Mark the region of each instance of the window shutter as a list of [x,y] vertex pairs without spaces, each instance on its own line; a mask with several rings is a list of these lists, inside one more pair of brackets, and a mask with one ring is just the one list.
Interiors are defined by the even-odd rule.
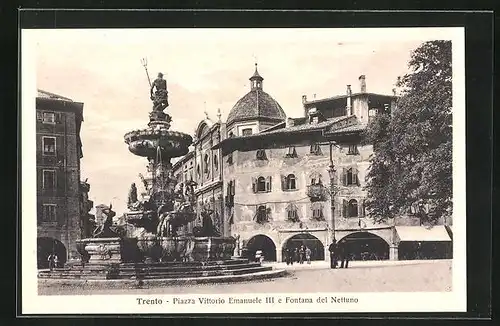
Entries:
[[365,217],[366,215],[366,201],[364,198],[362,201],[362,216]]
[[271,188],[272,180],[271,176],[270,176],[266,178],[266,190],[267,192],[271,192]]
[[61,123],[62,121],[62,114],[60,113],[55,113],[55,122],[57,123]]
[[232,181],[229,181],[227,185],[226,195],[230,196],[231,195]]
[[353,185],[354,184],[355,184],[359,186],[358,173],[358,172],[357,168],[353,167],[352,170]]
[[41,111],[37,111],[36,114],[36,119],[39,121],[43,121],[43,113]]
[[255,194],[257,191],[257,179],[253,177],[252,178],[252,189]]
[[347,200],[343,199],[342,215],[344,218],[347,217]]
[[232,180],[231,187],[231,195],[234,196],[235,194],[235,180]]
[[286,184],[286,176],[282,175],[281,176],[281,184],[282,190],[286,190],[287,189]]
[[319,217],[322,218],[324,217],[323,206],[321,203],[319,206],[318,204],[319,208]]
[[362,200],[359,200],[358,203],[358,217],[364,217],[364,212],[363,214],[364,208],[364,204]]
[[38,205],[37,210],[37,220],[39,223],[43,221],[43,205]]
[[343,168],[342,173],[342,183],[345,187],[347,184],[347,172],[345,168]]

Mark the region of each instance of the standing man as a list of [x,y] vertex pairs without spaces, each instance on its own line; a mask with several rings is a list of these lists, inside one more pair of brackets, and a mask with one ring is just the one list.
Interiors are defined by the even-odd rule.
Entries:
[[341,264],[340,268],[348,268],[349,258],[349,254],[347,246],[347,244],[345,241],[341,241],[339,244],[340,246],[340,250]]
[[55,254],[51,253],[48,257],[47,259],[48,261],[50,271],[53,271],[55,263]]
[[311,249],[308,247],[306,247],[305,254],[307,262],[307,264],[310,264],[311,262]]
[[337,264],[336,250],[337,248],[336,240],[334,239],[330,245],[329,248],[330,256],[331,268],[334,269],[336,268]]
[[299,264],[303,264],[304,260],[305,250],[304,251],[304,246],[302,245],[299,250]]

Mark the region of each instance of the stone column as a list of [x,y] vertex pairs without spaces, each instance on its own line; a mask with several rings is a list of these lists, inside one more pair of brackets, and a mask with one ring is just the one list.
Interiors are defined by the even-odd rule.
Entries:
[[392,260],[398,260],[398,246],[396,245],[391,245],[389,249],[389,259]]
[[327,246],[326,248],[325,246],[324,251],[324,257],[326,258],[323,260],[329,263],[330,263],[330,253]]
[[276,250],[276,261],[278,262],[282,262],[282,249],[279,247],[277,247]]

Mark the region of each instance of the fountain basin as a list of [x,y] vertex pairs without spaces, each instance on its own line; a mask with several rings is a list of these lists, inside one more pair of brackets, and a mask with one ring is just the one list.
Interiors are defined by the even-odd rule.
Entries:
[[192,138],[190,135],[179,132],[171,131],[164,129],[151,129],[138,130],[127,133],[124,137],[125,141],[129,146],[129,151],[136,155],[146,157],[153,157],[157,154],[157,149],[161,147],[162,157],[175,157],[182,156],[188,153],[188,147],[192,142]]

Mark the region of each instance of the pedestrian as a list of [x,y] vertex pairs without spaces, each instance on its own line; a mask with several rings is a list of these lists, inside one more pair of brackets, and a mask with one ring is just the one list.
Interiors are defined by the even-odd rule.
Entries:
[[330,267],[331,269],[335,269],[337,266],[337,258],[336,256],[337,246],[335,238],[330,245],[329,247],[330,257]]
[[304,246],[302,245],[299,250],[299,264],[303,264],[304,260],[305,250],[304,251]]
[[255,262],[261,262],[262,255],[262,251],[261,250],[257,250],[255,254]]
[[59,264],[59,260],[57,255],[55,253],[54,256],[54,268],[57,268]]
[[308,246],[307,248],[306,246],[305,255],[307,262],[307,264],[311,264],[311,250]]
[[49,254],[48,258],[47,258],[49,266],[50,271],[52,271],[54,269],[55,259],[55,255],[51,253],[52,254]]
[[341,240],[340,247],[341,264],[340,268],[348,268],[349,258],[349,253],[346,242]]
[[290,248],[287,247],[285,250],[285,260],[287,265],[290,265],[291,263],[291,257]]
[[299,262],[299,257],[298,248],[295,248],[294,250],[293,261],[295,262]]

